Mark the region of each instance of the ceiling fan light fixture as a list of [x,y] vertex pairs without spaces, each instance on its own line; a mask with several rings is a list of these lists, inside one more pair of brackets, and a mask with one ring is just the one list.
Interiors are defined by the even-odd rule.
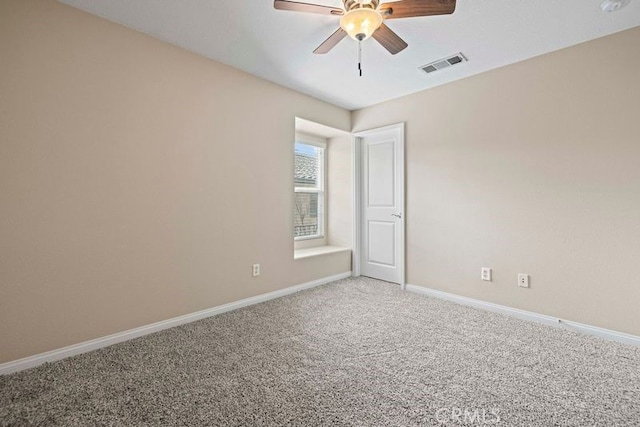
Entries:
[[376,10],[369,8],[356,8],[345,13],[340,20],[340,26],[352,39],[361,41],[370,38],[373,33],[381,26],[383,20],[381,14]]

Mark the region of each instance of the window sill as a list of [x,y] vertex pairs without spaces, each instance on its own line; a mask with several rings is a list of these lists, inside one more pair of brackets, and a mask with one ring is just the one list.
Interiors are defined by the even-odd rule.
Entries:
[[319,247],[314,247],[302,249],[296,249],[294,252],[294,260],[324,255],[342,252],[351,251],[351,248],[332,246],[317,246]]

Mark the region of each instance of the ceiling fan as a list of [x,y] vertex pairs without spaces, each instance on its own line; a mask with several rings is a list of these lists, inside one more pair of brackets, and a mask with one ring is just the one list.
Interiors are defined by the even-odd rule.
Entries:
[[287,0],[274,0],[275,9],[336,16],[340,16],[340,28],[336,31],[312,52],[319,54],[326,54],[344,38],[348,35],[355,40],[362,41],[372,37],[394,55],[406,48],[408,44],[387,26],[382,22],[388,19],[392,19],[449,14],[455,12],[456,0],[400,0],[380,4],[380,0],[342,0],[344,9],[333,7]]

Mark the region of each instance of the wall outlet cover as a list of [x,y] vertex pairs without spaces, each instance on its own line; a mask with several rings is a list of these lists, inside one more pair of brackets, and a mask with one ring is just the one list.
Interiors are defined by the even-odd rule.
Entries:
[[520,287],[529,288],[529,278],[528,274],[525,274],[522,273],[518,274],[518,286]]

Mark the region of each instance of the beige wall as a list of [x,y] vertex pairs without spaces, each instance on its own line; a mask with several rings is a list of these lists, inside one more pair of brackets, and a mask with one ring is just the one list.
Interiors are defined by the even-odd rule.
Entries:
[[328,144],[328,171],[327,175],[328,219],[328,245],[352,248],[353,224],[353,195],[352,170],[351,135],[331,137]]
[[[536,58],[413,95],[354,112],[354,131],[406,121],[407,239],[407,278],[409,283],[629,333],[640,335],[640,275],[640,110],[640,27],[621,33]],[[516,288],[516,277],[519,272],[531,275],[531,289]],[[493,267],[494,279],[491,283],[479,281],[480,267]]]
[[[0,348],[0,363],[326,276],[350,270],[349,254],[336,254],[314,259],[293,260],[292,200],[294,119],[297,115],[344,130],[350,130],[350,112],[259,79],[50,0],[3,0],[0,4]],[[251,264],[262,263],[262,276],[251,278]]]

